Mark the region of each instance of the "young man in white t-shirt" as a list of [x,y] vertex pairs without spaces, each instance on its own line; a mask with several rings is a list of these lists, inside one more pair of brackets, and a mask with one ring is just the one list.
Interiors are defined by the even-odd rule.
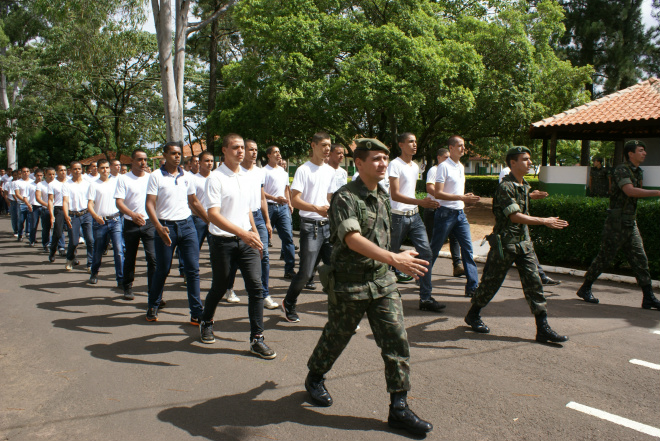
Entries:
[[[398,144],[402,155],[390,162],[388,169],[392,218],[391,233],[391,251],[397,254],[406,236],[410,239],[418,254],[418,258],[428,262],[431,262],[431,251],[425,227],[419,213],[419,206],[426,208],[434,208],[438,207],[438,202],[429,197],[422,199],[417,199],[415,195],[419,169],[413,158],[417,151],[417,142],[414,134],[407,132],[398,136]],[[432,297],[431,273],[430,268],[420,279],[420,295],[419,310],[441,312],[446,306],[439,303]],[[410,276],[406,276],[406,281],[411,280]],[[401,277],[397,276],[401,282]]]
[[35,173],[38,178],[42,176],[43,178],[36,183],[35,194],[35,201],[40,205],[39,214],[39,219],[35,219],[33,222],[33,231],[34,237],[31,238],[32,243],[36,241],[36,229],[40,219],[41,225],[42,245],[44,252],[49,252],[48,248],[50,243],[51,223],[50,212],[48,208],[48,185],[55,179],[56,173],[55,169],[51,167],[47,167],[43,171],[39,170]]
[[109,160],[101,159],[98,164],[99,179],[91,183],[88,193],[88,209],[93,219],[94,244],[93,259],[90,280],[91,285],[98,283],[98,272],[101,265],[103,254],[110,239],[112,241],[117,287],[123,287],[123,275],[124,255],[123,232],[121,214],[116,205],[115,196],[117,184],[117,179],[111,178]]
[[215,342],[213,331],[213,319],[217,306],[229,287],[233,264],[237,265],[243,277],[248,295],[248,315],[250,326],[250,351],[263,359],[273,359],[277,354],[265,344],[263,332],[263,301],[260,260],[264,245],[257,230],[250,207],[250,199],[247,194],[255,187],[247,173],[240,165],[244,158],[245,152],[244,140],[238,134],[228,134],[222,140],[223,164],[207,179],[205,204],[208,211],[209,225],[209,245],[212,270],[212,284],[205,301],[204,310],[200,326],[201,342],[209,344]]
[[[447,159],[449,158],[449,151],[445,148],[440,148],[437,153],[437,164],[428,170],[426,180],[426,186],[427,194],[432,198],[437,201],[434,197],[436,177],[436,172],[439,165]],[[460,245],[453,234],[449,234],[450,251],[453,267],[453,276],[458,277],[463,276],[465,273],[462,263],[460,249]],[[424,222],[429,240],[433,238],[433,230],[435,213],[436,209],[424,209]]]
[[298,296],[313,274],[316,266],[320,260],[329,265],[332,248],[329,240],[330,232],[327,214],[329,207],[329,197],[335,190],[335,170],[324,162],[330,154],[331,140],[327,133],[319,132],[314,135],[311,142],[312,158],[297,169],[291,186],[292,200],[292,205],[300,211],[300,249],[299,270],[290,285],[282,305],[285,319],[289,322],[299,322],[300,319],[295,310]]
[[[149,181],[147,153],[141,149],[135,149],[132,153],[131,171],[117,177],[117,185],[114,197],[117,207],[124,217],[123,239],[125,246],[124,254],[123,279],[124,300],[134,300],[133,286],[137,253],[140,242],[142,242],[147,266],[147,292],[151,286],[156,267],[156,254],[154,246],[155,229],[153,224],[148,218],[145,206],[146,202],[147,187]],[[161,298],[160,308],[164,307],[164,302]]]
[[266,151],[268,163],[264,168],[265,173],[264,190],[264,195],[268,204],[268,212],[272,227],[276,229],[282,244],[282,258],[285,262],[284,269],[284,279],[292,279],[295,275],[295,246],[293,242],[292,227],[292,221],[291,216],[293,212],[293,207],[291,203],[291,197],[288,172],[280,166],[281,156],[280,149],[276,146],[269,146]]
[[25,234],[28,238],[30,247],[34,246],[36,239],[36,235],[39,224],[40,217],[43,206],[39,200],[37,200],[36,193],[39,188],[44,176],[43,171],[37,168],[33,172],[34,179],[29,183],[29,202],[32,207],[31,215],[29,220],[30,224],[30,235]]
[[81,230],[84,236],[87,255],[87,271],[91,273],[91,268],[93,257],[93,250],[94,242],[92,228],[93,221],[88,209],[88,195],[90,183],[83,178],[82,163],[75,161],[71,163],[71,180],[63,185],[62,190],[62,206],[64,215],[64,219],[69,228],[68,235],[69,241],[67,251],[67,261],[64,269],[70,272],[77,263],[76,257],[76,250],[79,243]]
[[332,144],[330,153],[328,159],[328,163],[335,171],[335,183],[334,185],[337,190],[348,183],[347,176],[347,171],[341,167],[345,157],[345,148],[340,144]]
[[18,207],[18,203],[15,199],[14,187],[14,183],[20,178],[20,174],[18,170],[11,171],[11,179],[7,179],[3,185],[3,191],[5,195],[7,204],[8,204],[11,218],[11,224],[13,232],[14,237],[18,237],[18,220],[19,216]]
[[29,237],[30,231],[33,208],[30,200],[34,195],[34,191],[31,185],[33,181],[29,178],[30,170],[27,166],[20,169],[20,179],[13,181],[13,188],[15,201],[18,203],[18,211],[19,215],[18,220],[18,240],[19,242],[23,240],[23,234]]
[[89,182],[93,182],[99,179],[98,164],[97,160],[87,165],[86,170],[87,173],[83,175],[83,179],[87,180]]
[[149,292],[148,308],[146,316],[147,321],[158,321],[157,313],[161,302],[164,285],[170,270],[175,247],[178,247],[180,257],[183,261],[191,317],[189,322],[194,325],[199,324],[203,310],[200,297],[199,262],[199,244],[195,227],[192,217],[193,210],[206,221],[208,221],[205,211],[197,199],[193,181],[194,175],[185,172],[180,165],[182,156],[182,142],[168,142],[163,146],[164,166],[150,174],[147,190],[146,209],[149,218],[154,225],[156,233],[154,244],[156,255],[156,269]]
[[64,256],[65,243],[63,234],[65,222],[63,207],[63,188],[67,181],[67,169],[66,165],[61,164],[56,166],[56,179],[49,183],[48,192],[48,207],[50,218],[52,233],[50,242],[49,259],[51,263],[55,261],[55,254],[59,246],[60,255]]
[[478,274],[476,264],[473,258],[473,251],[469,224],[464,212],[465,203],[476,203],[480,198],[471,193],[464,194],[465,182],[464,166],[459,162],[465,151],[464,139],[459,136],[451,136],[448,141],[448,148],[451,156],[438,166],[436,173],[435,197],[440,201],[440,208],[436,209],[433,236],[431,243],[432,254],[431,269],[442,246],[449,235],[453,233],[459,242],[467,281],[465,291],[465,295],[469,297],[473,296],[478,284]]

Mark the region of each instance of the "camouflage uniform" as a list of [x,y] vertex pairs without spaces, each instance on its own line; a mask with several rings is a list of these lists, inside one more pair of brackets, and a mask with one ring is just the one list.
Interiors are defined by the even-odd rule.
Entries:
[[607,197],[609,194],[609,173],[605,167],[598,168],[596,167],[592,167],[590,172],[590,176],[592,180],[591,185],[591,196],[598,197]]
[[328,296],[328,321],[318,342],[308,362],[309,371],[321,375],[329,371],[348,343],[361,319],[366,313],[377,344],[381,349],[381,354],[385,364],[385,374],[388,393],[410,391],[409,370],[409,345],[403,319],[403,312],[400,294],[396,284],[396,277],[386,264],[373,260],[351,250],[344,241],[346,234],[357,231],[364,237],[386,250],[390,249],[390,228],[391,220],[389,194],[379,185],[375,191],[369,191],[359,177],[342,187],[334,194],[328,211],[333,248],[330,267],[326,266],[319,270],[324,289]]
[[627,196],[622,189],[624,185],[631,184],[635,187],[640,188],[643,180],[643,170],[639,167],[634,167],[631,163],[627,162],[616,167],[613,173],[613,179],[612,192],[610,198],[610,206],[603,230],[603,238],[599,253],[591,264],[585,276],[585,282],[593,283],[608,266],[619,250],[624,247],[629,263],[635,274],[638,284],[643,287],[652,283],[649,271],[648,260],[643,247],[643,243],[637,227],[636,218],[637,198]]
[[512,222],[508,217],[512,214],[517,213],[528,214],[530,185],[524,179],[522,185],[516,182],[514,176],[510,173],[500,183],[493,201],[493,211],[496,221],[493,232],[489,237],[489,242],[491,246],[481,281],[472,300],[473,304],[481,308],[485,307],[495,295],[501,286],[511,265],[515,262],[520,276],[524,294],[533,314],[538,315],[546,312],[546,300],[544,296],[542,283],[538,270],[533,245],[530,238],[527,225]]

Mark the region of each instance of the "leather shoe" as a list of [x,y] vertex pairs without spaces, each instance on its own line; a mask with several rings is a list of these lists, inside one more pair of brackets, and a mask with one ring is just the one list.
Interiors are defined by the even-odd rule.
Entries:
[[393,428],[406,430],[410,433],[417,435],[425,435],[433,430],[432,424],[419,418],[408,406],[404,394],[403,398],[394,399],[389,409],[388,425]]
[[429,300],[420,300],[419,305],[419,309],[423,311],[437,312],[441,312],[445,309],[446,305],[442,304],[441,304],[431,297]]
[[535,316],[536,321],[537,329],[536,341],[542,343],[562,343],[567,341],[570,339],[566,336],[562,336],[557,334],[549,325],[547,321],[547,314],[543,313]]
[[577,291],[576,295],[581,298],[585,301],[589,303],[598,304],[599,300],[593,296],[591,289],[592,288],[586,288],[583,286]]
[[323,407],[327,407],[332,406],[333,402],[332,398],[326,388],[325,388],[323,376],[315,375],[310,372],[307,376],[305,382],[305,388],[310,395],[312,401],[316,404]]
[[290,280],[294,278],[296,274],[295,272],[284,273],[284,279],[288,279]]
[[561,284],[561,281],[558,281],[553,279],[549,277],[545,277],[547,278],[542,279],[542,284],[546,286],[556,286]]
[[478,333],[482,333],[486,334],[490,332],[490,330],[484,323],[481,319],[479,313],[479,309],[473,305],[472,307],[464,319],[466,324],[468,324],[472,329],[474,331]]
[[454,266],[453,269],[453,277],[460,277],[466,274],[463,266],[461,265],[458,266]]

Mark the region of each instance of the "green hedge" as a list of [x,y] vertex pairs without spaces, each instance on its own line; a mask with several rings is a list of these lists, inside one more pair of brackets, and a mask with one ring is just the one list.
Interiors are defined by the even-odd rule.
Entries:
[[[541,226],[530,226],[530,231],[540,262],[557,266],[587,268],[598,253],[602,237],[602,231],[609,202],[608,198],[594,198],[556,195],[545,199],[531,201],[530,213],[534,216],[545,217],[556,216],[569,222],[569,226],[562,230],[555,230]],[[660,233],[659,229],[660,205],[656,200],[641,200],[638,204],[638,225],[649,261],[652,278],[656,279],[660,278]],[[623,252],[622,251],[612,263],[613,267],[627,266],[627,261]]]
[[[483,197],[493,197],[498,185],[498,175],[476,176],[471,176],[466,176],[465,191],[467,193],[473,193],[476,195]],[[531,186],[532,191],[539,188],[539,183],[538,178],[530,175],[525,178]],[[416,192],[426,192],[426,183],[422,180],[418,180],[416,188]]]

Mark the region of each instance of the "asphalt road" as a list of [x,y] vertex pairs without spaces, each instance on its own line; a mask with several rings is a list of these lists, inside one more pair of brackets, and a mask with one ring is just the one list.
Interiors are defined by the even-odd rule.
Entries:
[[[366,319],[325,382],[336,403],[328,409],[311,406],[303,387],[307,360],[325,323],[326,299],[321,290],[300,295],[300,324],[285,323],[279,310],[265,312],[266,341],[277,351],[277,358],[266,362],[249,354],[246,299],[239,276],[237,283],[240,305],[221,304],[216,315],[216,344],[206,346],[199,341],[199,330],[189,324],[185,288],[175,276],[166,285],[167,308],[160,312],[158,323],[145,322],[146,294],[144,261],[139,261],[136,301],[125,302],[114,285],[109,257],[102,267],[98,286],[87,285],[88,274],[81,268],[66,274],[62,257],[50,265],[45,254],[16,241],[9,233],[9,219],[0,218],[0,439],[13,440],[175,440],[198,439],[221,440],[393,440],[408,436],[386,426],[389,398],[385,389],[382,360]],[[574,295],[581,281],[571,276],[557,276],[563,285],[547,290],[551,326],[571,338],[564,346],[535,344],[535,322],[524,300],[516,270],[511,270],[501,290],[482,315],[492,334],[476,335],[462,322],[470,301],[463,296],[464,280],[450,277],[450,260],[438,259],[433,280],[436,299],[447,304],[446,314],[436,314],[418,311],[415,285],[401,285],[412,358],[411,408],[436,426],[427,439],[451,440],[649,440],[660,437],[660,325],[660,311],[641,310],[641,293],[637,286],[598,282],[593,291],[602,304],[585,304]],[[279,242],[276,237],[271,262],[272,296],[280,303],[288,285],[282,278],[283,264],[279,259]],[[210,285],[208,253],[204,246],[202,264],[202,298]],[[592,415],[599,410],[628,420],[615,422]],[[654,363],[650,365],[633,364],[630,360]]]

